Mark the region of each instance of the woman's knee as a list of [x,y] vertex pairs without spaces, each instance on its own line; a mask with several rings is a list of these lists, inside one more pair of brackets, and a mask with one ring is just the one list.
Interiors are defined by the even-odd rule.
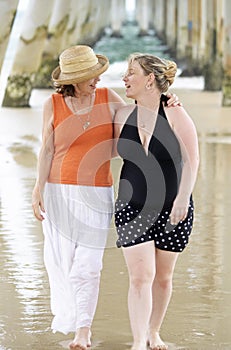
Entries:
[[154,271],[150,270],[148,271],[141,271],[138,273],[132,273],[132,271],[129,275],[130,285],[131,285],[137,289],[139,289],[144,286],[149,285],[151,286],[153,282],[154,278]]
[[77,275],[81,278],[86,279],[92,278],[96,278],[100,277],[101,272],[103,265],[103,250],[95,249],[83,249],[82,246],[80,250],[79,248],[78,254],[75,257],[74,262],[72,268],[72,274]]
[[159,284],[160,287],[164,289],[168,289],[172,287],[172,281],[173,277],[172,273],[165,273],[157,272],[155,277],[155,281]]

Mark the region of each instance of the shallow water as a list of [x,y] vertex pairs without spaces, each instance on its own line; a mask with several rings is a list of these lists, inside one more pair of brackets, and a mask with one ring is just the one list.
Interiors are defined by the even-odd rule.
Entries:
[[105,55],[109,58],[110,64],[116,62],[125,61],[127,58],[129,53],[134,52],[141,52],[145,51],[158,56],[163,55],[167,59],[171,57],[168,51],[168,47],[161,42],[155,35],[154,30],[150,30],[148,36],[142,36],[138,37],[139,29],[137,25],[129,21],[126,25],[122,26],[121,31],[122,38],[111,37],[110,28],[103,37],[98,41],[94,47],[95,52],[98,52]]
[[[0,176],[0,244],[1,248],[0,263],[1,268],[0,283],[0,350],[28,350],[50,350],[67,348],[71,335],[52,334],[50,330],[51,315],[49,305],[49,285],[43,263],[43,236],[40,225],[33,217],[31,206],[31,193],[34,183],[36,171],[36,156],[40,141],[41,119],[41,107],[19,110],[1,109],[0,154],[1,171]],[[196,219],[190,245],[180,257],[177,264],[174,277],[174,292],[162,330],[162,335],[169,345],[169,349],[201,350],[214,349],[231,350],[231,335],[230,331],[231,319],[231,257],[230,250],[231,242],[230,229],[231,219],[230,215],[231,205],[230,189],[231,185],[230,169],[231,147],[230,135],[207,135],[203,134],[200,138],[201,161],[199,175],[194,194],[196,209]],[[129,348],[131,338],[127,310],[127,291],[128,285],[126,269],[121,251],[114,247],[114,233],[105,253],[99,302],[93,328],[93,349],[102,349],[124,350]],[[113,160],[113,170],[117,179],[120,160]]]
[[[174,275],[174,293],[162,329],[162,337],[169,345],[169,350],[207,350],[214,349],[231,350],[231,281],[230,277],[231,267],[231,247],[230,224],[231,198],[230,194],[231,182],[230,172],[231,168],[231,138],[230,109],[220,108],[219,103],[220,95],[215,93],[208,94],[201,91],[204,83],[200,77],[176,79],[175,87],[184,88],[176,93],[194,117],[200,136],[200,147],[201,159],[199,175],[194,194],[196,213],[194,228],[189,246],[179,258]],[[51,334],[50,325],[52,317],[49,305],[49,285],[43,262],[43,236],[40,224],[34,219],[31,207],[31,194],[36,174],[37,153],[40,145],[41,123],[41,104],[49,92],[40,91],[31,98],[33,109],[0,109],[1,126],[0,131],[0,262],[1,271],[0,278],[0,350],[56,350],[66,348],[71,335]],[[112,228],[108,247],[105,251],[99,302],[93,326],[93,349],[125,350],[130,348],[131,340],[127,309],[127,296],[128,282],[126,269],[121,250],[115,248],[115,233]],[[126,66],[123,62],[129,52],[138,50],[136,37],[130,32],[131,26],[128,30],[128,40],[126,44],[119,39],[105,38],[96,45],[96,51],[109,55],[110,61],[114,62],[104,76],[100,84],[119,88],[122,82],[118,80],[118,75],[122,75]],[[150,43],[150,37],[142,38],[145,48],[167,56],[166,47],[162,47],[158,41]],[[117,180],[120,160],[112,161],[113,171]],[[187,88],[200,89],[195,92]]]

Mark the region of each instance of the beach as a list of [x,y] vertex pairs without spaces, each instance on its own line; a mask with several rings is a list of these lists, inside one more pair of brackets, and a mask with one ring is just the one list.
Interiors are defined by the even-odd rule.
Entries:
[[[231,181],[230,177],[231,163],[231,108],[221,107],[222,92],[207,92],[197,88],[189,88],[180,84],[171,90],[176,93],[193,120],[198,131],[201,156],[199,174],[194,193],[195,207],[195,223],[190,244],[180,257],[176,267],[173,296],[163,327],[162,335],[169,346],[169,350],[209,350],[214,349],[231,350],[231,336],[228,328],[231,323],[231,291],[230,268],[231,264],[230,247],[231,202],[230,193]],[[40,223],[35,220],[31,208],[31,192],[35,181],[37,157],[41,139],[42,117],[42,104],[53,90],[34,90],[31,97],[31,108],[0,108],[0,118],[1,122],[0,135],[1,168],[0,177],[0,244],[1,248],[0,263],[1,268],[0,291],[0,350],[12,349],[19,350],[54,350],[66,348],[71,336],[50,333],[50,324],[52,317],[49,304],[49,286],[43,260],[43,236]],[[115,231],[112,223],[104,261],[99,301],[93,328],[93,349],[109,350],[125,350],[130,346],[131,338],[127,309],[127,292],[128,284],[127,273],[121,250],[115,247]],[[117,157],[111,162],[116,186],[121,162]],[[115,86],[115,90],[124,98],[124,89],[120,86]]]

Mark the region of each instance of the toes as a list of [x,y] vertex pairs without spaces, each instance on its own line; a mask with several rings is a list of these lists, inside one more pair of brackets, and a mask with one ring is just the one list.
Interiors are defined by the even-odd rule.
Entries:
[[87,347],[84,346],[80,344],[73,344],[73,343],[69,345],[70,350],[87,350]]

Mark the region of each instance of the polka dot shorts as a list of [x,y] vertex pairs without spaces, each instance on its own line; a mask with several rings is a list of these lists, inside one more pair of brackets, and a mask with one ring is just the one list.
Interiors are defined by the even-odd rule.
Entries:
[[163,250],[175,252],[182,252],[188,243],[189,237],[192,231],[194,206],[193,205],[193,200],[191,199],[186,219],[180,222],[175,226],[171,225],[169,217],[171,210],[163,209],[160,213],[154,212],[143,212],[129,204],[117,198],[115,205],[115,223],[118,236],[117,247],[127,247],[154,240],[155,244],[155,247]]

